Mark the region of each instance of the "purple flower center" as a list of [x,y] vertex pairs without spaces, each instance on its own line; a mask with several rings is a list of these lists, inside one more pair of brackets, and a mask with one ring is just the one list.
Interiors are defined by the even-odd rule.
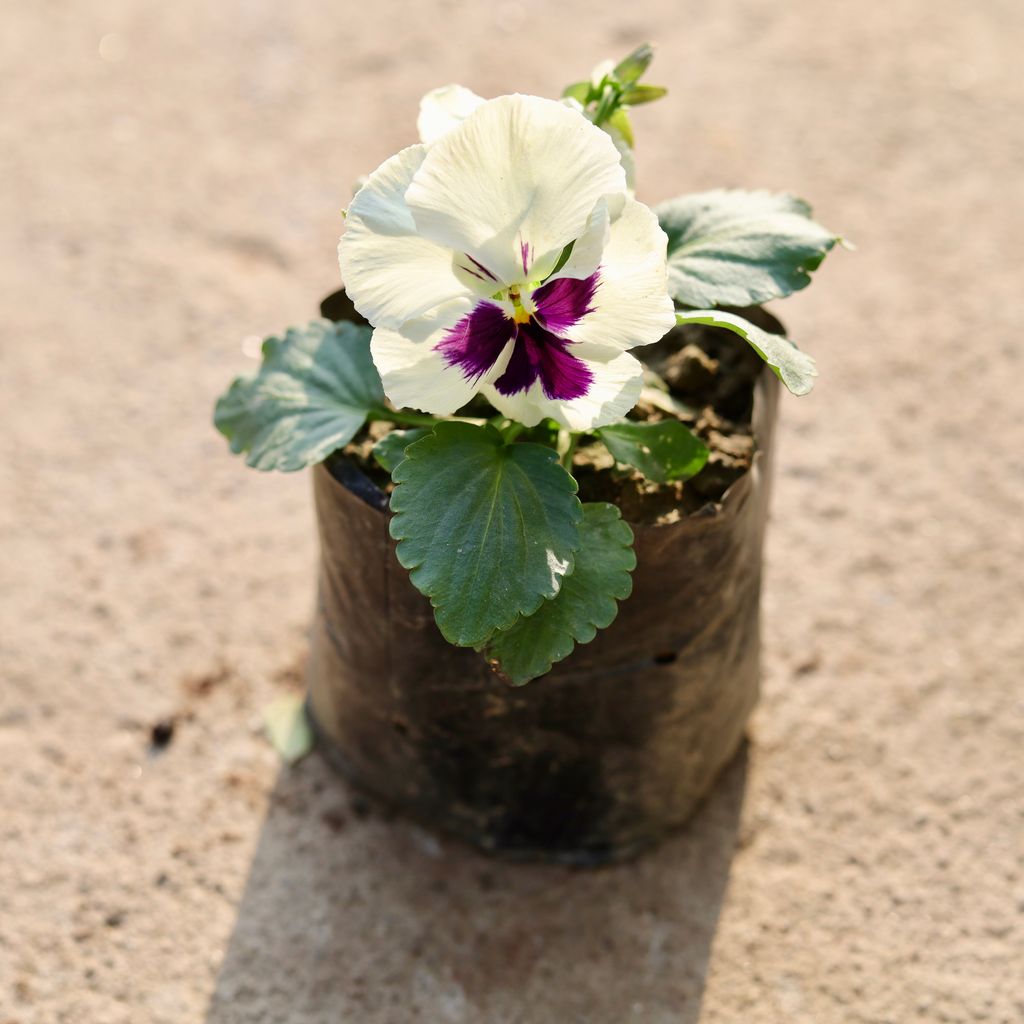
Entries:
[[566,278],[549,281],[531,294],[535,310],[523,323],[509,317],[501,307],[490,301],[481,301],[445,334],[437,347],[449,366],[458,366],[469,380],[478,381],[491,369],[510,341],[514,341],[514,347],[506,368],[493,384],[500,393],[509,396],[523,392],[539,380],[545,396],[550,400],[567,401],[587,395],[594,375],[584,362],[569,352],[572,342],[562,335],[594,309],[591,304],[598,283],[599,271],[595,272],[584,280]]

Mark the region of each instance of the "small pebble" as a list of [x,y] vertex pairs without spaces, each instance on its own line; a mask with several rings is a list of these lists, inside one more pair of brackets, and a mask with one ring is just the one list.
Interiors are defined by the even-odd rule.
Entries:
[[157,751],[165,749],[173,739],[175,728],[175,724],[173,718],[167,718],[159,721],[151,727],[150,736],[150,745],[152,750]]

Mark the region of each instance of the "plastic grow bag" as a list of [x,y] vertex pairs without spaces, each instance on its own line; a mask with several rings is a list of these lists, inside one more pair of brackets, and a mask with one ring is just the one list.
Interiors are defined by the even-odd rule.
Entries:
[[[616,621],[541,678],[517,689],[503,682],[476,652],[451,646],[440,636],[428,600],[412,587],[388,533],[388,498],[352,461],[337,456],[312,471],[321,546],[318,601],[311,643],[308,708],[324,755],[352,781],[431,826],[511,856],[593,864],[629,856],[685,821],[737,749],[758,694],[760,588],[778,382],[766,369],[754,385],[753,426],[756,449],[752,468],[729,489],[718,507],[667,525],[633,524],[638,561],[632,595],[621,604]],[[343,295],[324,300],[324,316],[355,318]]]

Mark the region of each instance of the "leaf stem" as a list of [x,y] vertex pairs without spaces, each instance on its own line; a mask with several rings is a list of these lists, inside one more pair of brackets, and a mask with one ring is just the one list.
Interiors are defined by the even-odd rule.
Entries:
[[504,443],[509,444],[513,442],[525,428],[523,424],[512,421],[508,427],[503,430]]
[[401,426],[422,426],[431,427],[437,423],[436,417],[427,414],[378,408],[379,409],[371,409],[367,416],[367,421],[389,421]]
[[381,408],[371,409],[367,415],[367,422],[380,421],[392,422],[399,426],[425,427],[430,428],[434,427],[437,423],[445,420],[471,423],[482,426],[486,421],[480,418],[451,416],[447,417],[436,417],[432,415],[405,410],[399,411]]

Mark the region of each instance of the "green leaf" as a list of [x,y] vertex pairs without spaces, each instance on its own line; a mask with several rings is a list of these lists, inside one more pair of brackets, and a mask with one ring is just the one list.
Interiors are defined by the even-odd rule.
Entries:
[[626,110],[619,108],[608,118],[608,126],[615,129],[630,148],[634,148],[634,138],[631,121]]
[[316,743],[305,712],[304,700],[301,696],[292,694],[278,698],[265,708],[263,714],[264,726],[267,737],[281,758],[288,764],[293,764],[310,753]]
[[669,290],[678,303],[696,307],[719,305],[751,306],[787,295],[806,286],[829,250],[839,241],[838,237],[812,220],[809,204],[790,195],[761,191],[719,190],[680,197],[661,204],[654,209],[668,237]]
[[811,392],[817,372],[814,360],[783,335],[772,334],[736,315],[716,310],[677,311],[677,324],[695,323],[724,328],[737,334],[748,342],[776,374],[791,393],[799,396]]
[[706,463],[709,453],[704,443],[679,421],[674,419],[658,422],[622,422],[601,428],[596,432],[616,460],[633,466],[649,479],[659,483],[690,478],[701,470]]
[[520,615],[531,615],[544,600],[554,596],[573,567],[573,553],[579,545],[579,522],[582,514],[575,480],[558,464],[556,452],[544,446],[527,443],[505,444],[497,429],[459,422],[440,422],[429,435],[406,448],[406,457],[392,473],[396,486],[391,498],[391,534],[398,542],[398,560],[409,570],[412,583],[432,601],[438,626],[448,641],[461,646],[480,646],[497,630],[509,627]]
[[263,343],[263,365],[254,376],[236,379],[216,404],[214,419],[217,429],[229,440],[232,452],[247,452],[247,464],[259,470],[293,471],[320,462],[350,441],[362,425],[370,411],[383,408],[384,394],[369,351],[370,328],[345,322],[335,323],[323,319],[313,321],[303,328],[288,328],[283,340],[273,336]]
[[574,99],[585,107],[591,97],[591,83],[588,81],[574,83],[566,87],[563,92],[562,96],[566,98],[570,98]]
[[620,98],[620,102],[626,105],[635,106],[651,102],[661,98],[667,94],[667,88],[650,85],[635,85],[626,90]]
[[617,615],[617,602],[629,596],[632,586],[630,573],[636,566],[632,531],[615,506],[604,503],[583,504],[583,519],[580,525],[580,545],[575,557],[575,570],[564,580],[558,595],[541,605],[532,615],[520,619],[510,628],[495,635],[486,650],[487,656],[497,662],[502,673],[515,685],[520,685],[547,672],[552,664],[567,657],[578,643],[586,643],[593,639],[597,631],[609,625]]
[[615,79],[623,85],[632,85],[644,74],[653,59],[654,51],[650,44],[644,43],[616,65],[612,73]]
[[375,444],[372,449],[372,454],[380,466],[390,473],[405,459],[405,450],[409,445],[431,433],[428,428],[415,428],[408,430],[393,430]]

